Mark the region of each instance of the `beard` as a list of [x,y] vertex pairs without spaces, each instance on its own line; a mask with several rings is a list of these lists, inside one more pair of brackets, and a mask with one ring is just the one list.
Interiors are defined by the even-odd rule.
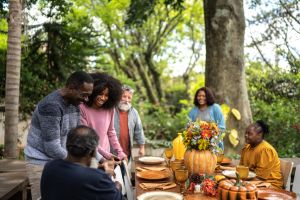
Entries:
[[123,111],[127,111],[132,107],[131,103],[121,102],[118,104],[118,108]]

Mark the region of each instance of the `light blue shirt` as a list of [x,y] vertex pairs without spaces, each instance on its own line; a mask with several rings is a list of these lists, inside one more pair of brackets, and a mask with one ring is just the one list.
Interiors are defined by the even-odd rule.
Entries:
[[[226,127],[224,117],[222,113],[221,108],[219,104],[214,103],[213,105],[209,106],[207,108],[209,112],[211,121],[217,123],[218,127],[221,131],[225,131]],[[192,121],[196,121],[199,115],[201,115],[200,112],[199,108],[195,106],[189,113],[189,117]],[[223,140],[220,144],[219,142],[219,147],[223,149],[224,151],[224,147]]]
[[[207,108],[209,110],[211,121],[217,123],[219,129],[223,131],[226,129],[225,121],[222,113],[221,108],[218,104],[215,103]],[[198,116],[199,116],[200,112],[199,108],[195,106],[189,113],[189,117],[192,121],[196,121]]]

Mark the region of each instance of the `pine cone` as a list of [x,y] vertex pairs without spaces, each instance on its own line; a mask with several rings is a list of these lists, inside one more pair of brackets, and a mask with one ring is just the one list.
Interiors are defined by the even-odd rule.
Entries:
[[203,181],[203,177],[201,175],[197,174],[192,174],[190,180],[192,182],[196,184],[199,184]]

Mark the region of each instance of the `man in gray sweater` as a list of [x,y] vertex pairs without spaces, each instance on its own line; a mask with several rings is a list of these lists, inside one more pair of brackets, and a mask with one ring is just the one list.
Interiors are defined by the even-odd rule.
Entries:
[[27,144],[24,151],[26,160],[26,169],[31,185],[32,199],[35,200],[40,197],[40,179],[43,168],[47,161],[59,158],[63,159],[67,157],[66,144],[67,133],[79,124],[80,114],[78,105],[82,102],[87,101],[93,89],[93,80],[90,75],[82,71],[78,71],[70,75],[64,88],[54,91],[48,95],[38,103],[33,114],[27,140]]

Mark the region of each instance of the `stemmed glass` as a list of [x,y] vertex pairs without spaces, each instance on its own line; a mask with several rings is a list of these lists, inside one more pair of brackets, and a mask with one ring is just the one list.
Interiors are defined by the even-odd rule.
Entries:
[[170,167],[170,159],[172,158],[173,154],[173,149],[171,148],[166,148],[164,151],[165,155],[167,159],[167,166]]
[[236,171],[239,175],[241,180],[246,180],[248,178],[249,172],[249,167],[240,165],[239,164],[236,168]]
[[217,162],[220,166],[224,158],[224,154],[222,153],[218,153],[217,156]]
[[178,183],[179,181],[180,187],[180,193],[183,194],[185,190],[185,183],[188,178],[188,170],[186,169],[176,169],[175,172],[175,177],[177,181]]

